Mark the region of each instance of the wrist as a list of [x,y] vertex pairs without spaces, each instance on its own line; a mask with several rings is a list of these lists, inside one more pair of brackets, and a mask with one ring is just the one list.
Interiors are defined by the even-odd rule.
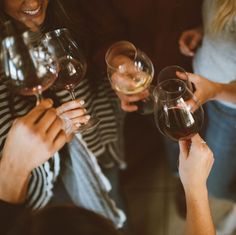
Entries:
[[202,184],[204,185],[197,185],[199,186],[194,185],[190,186],[184,186],[185,194],[186,194],[186,198],[195,198],[204,197],[208,195],[208,192],[206,184]]
[[0,162],[0,199],[1,199],[7,202],[14,203],[22,203],[25,201],[27,189],[28,184],[30,176],[30,172],[20,169],[16,167],[11,164],[7,164],[7,162],[2,159]]
[[224,88],[224,84],[218,83],[214,83],[213,88],[214,86],[213,90],[212,99],[217,100],[217,99],[221,99],[220,96],[221,98],[221,93]]

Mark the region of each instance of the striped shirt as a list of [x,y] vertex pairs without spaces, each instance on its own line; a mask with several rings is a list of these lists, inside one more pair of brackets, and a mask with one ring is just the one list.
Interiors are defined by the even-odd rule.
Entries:
[[[122,165],[123,163],[120,156],[122,151],[119,146],[119,133],[120,119],[118,115],[119,111],[119,107],[117,98],[111,88],[107,78],[103,78],[100,84],[94,92],[91,90],[88,78],[87,77],[76,87],[75,91],[76,97],[85,100],[85,106],[89,114],[94,114],[102,121],[95,130],[83,134],[83,138],[89,148],[94,154],[97,157],[107,151],[116,160],[118,164]],[[37,209],[45,206],[53,195],[52,190],[55,182],[60,172],[60,160],[59,155],[57,152],[54,157],[47,162],[32,171],[28,190],[27,199],[26,204],[33,209]],[[35,101],[34,97],[25,97],[11,94],[4,82],[4,76],[2,71],[0,77],[0,138],[1,154],[7,134],[14,120],[10,107],[10,103],[14,105],[15,117],[18,117],[27,114],[35,105]],[[71,100],[69,93],[66,91],[61,91],[56,93],[57,98],[59,99],[61,103]]]

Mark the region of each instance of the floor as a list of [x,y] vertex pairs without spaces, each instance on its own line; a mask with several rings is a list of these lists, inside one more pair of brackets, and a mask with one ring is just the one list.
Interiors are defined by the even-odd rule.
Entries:
[[[178,215],[175,202],[175,197],[178,187],[179,179],[171,174],[166,158],[163,146],[162,138],[155,127],[151,118],[150,118],[133,114],[128,116],[125,129],[126,143],[126,151],[128,166],[127,170],[122,173],[121,179],[124,199],[127,210],[127,214],[129,219],[128,223],[130,230],[129,234],[141,235],[183,235],[184,233],[185,220]],[[211,205],[215,224],[229,211],[232,205],[230,202],[211,199]]]

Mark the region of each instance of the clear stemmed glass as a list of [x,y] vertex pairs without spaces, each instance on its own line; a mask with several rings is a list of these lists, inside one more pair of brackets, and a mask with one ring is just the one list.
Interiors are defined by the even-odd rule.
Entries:
[[53,84],[57,77],[58,69],[58,65],[57,61],[49,52],[46,48],[42,45],[37,44],[39,34],[31,32],[26,32],[21,35],[17,35],[9,36],[3,39],[2,43],[1,52],[1,59],[3,67],[6,77],[6,83],[11,91],[16,93],[22,95],[28,96],[35,95],[37,99],[37,103],[39,103],[41,99],[41,95],[43,91],[47,89]]
[[[127,41],[119,41],[112,45],[108,50],[105,57],[106,62],[107,66],[107,73],[113,89],[124,94],[129,95],[137,94],[149,88],[154,76],[154,69],[153,65],[151,61],[145,53],[139,50],[131,43]],[[134,102],[138,105],[139,109],[138,111],[143,114],[148,114],[153,112],[153,100],[150,91],[150,96],[140,102]]]
[[184,68],[181,67],[177,65],[172,65],[164,68],[159,72],[157,82],[158,84],[164,81],[172,79],[179,79],[183,80],[186,84],[189,90],[193,91],[193,86],[191,82],[189,81],[188,76]]
[[[87,67],[86,61],[79,47],[75,41],[72,37],[70,33],[65,27],[61,29],[57,29],[53,31],[46,33],[43,41],[47,46],[52,54],[58,59],[59,65],[59,70],[58,77],[56,81],[53,86],[53,89],[58,90],[67,90],[70,94],[73,101],[75,98],[74,88],[84,79]],[[76,131],[82,132],[82,131],[95,129],[100,122],[100,120],[94,116],[92,116],[87,123],[79,127]]]
[[162,134],[174,140],[182,140],[191,138],[195,134],[200,130],[203,124],[204,117],[204,113],[202,108],[199,104],[196,98],[187,86],[184,80],[178,79],[171,79],[160,82],[154,91],[155,103],[154,108],[154,112],[155,122],[158,128]]

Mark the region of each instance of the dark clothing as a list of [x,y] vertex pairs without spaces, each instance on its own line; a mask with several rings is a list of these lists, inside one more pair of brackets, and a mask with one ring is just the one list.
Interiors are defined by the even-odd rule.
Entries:
[[24,211],[26,212],[25,205],[23,204],[16,205],[14,204],[8,203],[4,201],[0,200],[0,234],[2,235],[6,235],[17,223],[18,219],[22,216]]

